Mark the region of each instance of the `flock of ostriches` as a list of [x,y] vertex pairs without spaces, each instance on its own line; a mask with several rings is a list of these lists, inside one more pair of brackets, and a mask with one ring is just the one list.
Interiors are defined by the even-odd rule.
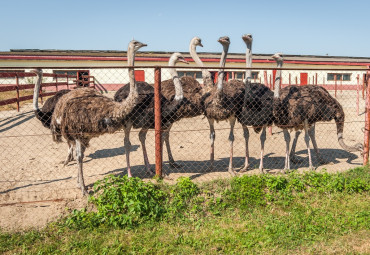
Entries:
[[[228,37],[220,37],[218,41],[223,47],[217,83],[214,84],[211,74],[208,70],[202,68],[203,86],[195,78],[186,76],[179,78],[175,68],[170,68],[172,79],[161,82],[161,115],[163,138],[167,148],[169,162],[172,167],[177,167],[171,152],[169,140],[169,134],[172,124],[180,119],[204,115],[209,122],[211,146],[209,167],[213,170],[215,133],[214,122],[228,120],[230,124],[229,140],[230,144],[230,158],[228,170],[232,175],[236,174],[232,164],[233,156],[234,127],[237,120],[242,125],[245,142],[245,163],[240,172],[247,171],[249,167],[249,151],[248,147],[249,135],[248,126],[253,128],[255,132],[260,133],[261,149],[259,170],[263,173],[264,144],[266,139],[266,128],[274,124],[283,130],[286,146],[284,170],[290,168],[290,161],[294,162],[298,160],[295,156],[295,149],[301,130],[305,131],[304,139],[308,149],[309,167],[313,168],[309,144],[311,139],[316,154],[320,163],[326,163],[325,159],[320,155],[315,138],[315,123],[319,121],[329,121],[334,119],[336,123],[338,142],[343,149],[350,152],[362,151],[362,145],[348,146],[343,142],[343,132],[345,115],[342,107],[336,99],[331,96],[327,90],[319,86],[310,85],[302,86],[290,86],[280,89],[281,69],[277,69],[274,92],[263,84],[251,82],[252,49],[252,36],[248,34],[241,37],[246,44],[246,66],[245,81],[235,80],[224,81],[224,69],[230,41]],[[113,133],[123,129],[125,134],[124,143],[126,157],[128,176],[131,177],[130,159],[130,149],[131,145],[129,137],[131,128],[140,129],[139,136],[143,152],[146,170],[151,173],[145,142],[147,131],[154,128],[154,88],[147,83],[135,81],[134,69],[129,67],[129,85],[121,87],[116,93],[113,99],[105,96],[91,88],[80,88],[58,91],[55,96],[48,99],[40,110],[38,106],[38,99],[42,76],[42,69],[33,70],[37,76],[34,92],[34,99],[33,103],[36,117],[41,121],[43,125],[51,130],[54,141],[59,142],[64,138],[69,145],[68,154],[64,164],[68,164],[76,156],[78,171],[77,183],[83,194],[87,194],[83,176],[83,162],[84,152],[92,138],[107,133]],[[127,54],[128,66],[134,67],[135,53],[146,44],[133,40],[129,44]],[[205,67],[196,52],[196,46],[202,46],[200,38],[195,37],[191,40],[189,49],[191,56],[198,66]],[[188,63],[180,53],[173,53],[169,61],[169,66],[173,66],[179,62]],[[282,68],[283,60],[281,53],[271,56],[277,63],[278,68]],[[290,151],[290,132],[293,128],[296,132]]]

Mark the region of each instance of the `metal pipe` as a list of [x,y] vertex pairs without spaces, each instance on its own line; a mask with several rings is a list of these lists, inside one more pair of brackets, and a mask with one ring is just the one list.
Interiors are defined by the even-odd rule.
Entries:
[[370,79],[369,75],[370,73],[368,70],[366,82],[367,82],[366,94],[366,98],[365,117],[365,121],[364,140],[363,161],[363,165],[367,165],[369,162],[369,148],[370,128]]
[[156,161],[155,167],[156,177],[161,178],[162,178],[162,144],[161,139],[162,141],[161,132],[161,104],[160,100],[161,86],[161,68],[159,67],[155,67],[155,74],[154,93],[154,97],[155,119],[155,163]]

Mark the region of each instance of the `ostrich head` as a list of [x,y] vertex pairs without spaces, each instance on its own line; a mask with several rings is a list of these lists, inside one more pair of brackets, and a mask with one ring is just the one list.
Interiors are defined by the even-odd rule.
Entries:
[[243,41],[247,44],[248,43],[252,43],[253,39],[252,35],[250,34],[244,34],[242,37]]
[[189,64],[189,62],[185,60],[185,59],[182,55],[181,53],[175,52],[177,53],[173,53],[171,57],[169,62],[172,63],[182,62],[188,64]]
[[230,44],[230,40],[228,36],[222,36],[224,37],[220,37],[218,40],[218,42],[222,44],[224,46],[228,46]]
[[283,60],[283,54],[281,53],[274,53],[276,54],[272,55],[272,58],[277,62],[282,62]]
[[197,46],[203,47],[202,42],[201,44],[201,39],[199,37],[195,37],[191,40],[191,44]]
[[30,71],[31,73],[35,73],[37,75],[42,75],[43,73],[42,69],[38,68],[36,69],[31,69]]
[[148,45],[135,40],[131,40],[133,41],[130,41],[129,46],[128,48],[134,51],[135,52],[136,52],[141,48],[146,46]]

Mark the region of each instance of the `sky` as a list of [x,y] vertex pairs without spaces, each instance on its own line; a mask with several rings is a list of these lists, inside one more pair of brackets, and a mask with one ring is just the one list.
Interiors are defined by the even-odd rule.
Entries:
[[128,42],[133,38],[149,45],[141,51],[174,51],[187,52],[189,43],[192,37],[199,36],[204,46],[197,52],[221,52],[221,46],[216,40],[221,36],[228,35],[231,41],[229,53],[245,53],[245,45],[241,38],[242,34],[249,33],[253,35],[253,52],[258,54],[271,54],[279,51],[285,54],[370,57],[370,31],[366,24],[369,24],[370,0],[362,0],[226,0],[222,1],[190,0],[130,0],[0,0],[0,18],[1,30],[0,51],[8,51],[12,49],[48,49],[71,50],[127,50]]

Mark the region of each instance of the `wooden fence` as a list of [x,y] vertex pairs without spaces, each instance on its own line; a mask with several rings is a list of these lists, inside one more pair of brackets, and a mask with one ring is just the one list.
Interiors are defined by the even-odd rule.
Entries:
[[[65,89],[72,89],[79,85],[77,84],[82,84],[87,87],[95,87],[95,80],[94,76],[85,75],[81,76],[80,81],[76,75],[59,74],[47,73],[43,73],[43,77],[52,77],[56,82],[42,82],[40,90],[40,98],[42,102],[43,97],[55,95],[58,90]],[[8,84],[0,85],[0,92],[16,91],[16,97],[0,101],[0,106],[17,103],[17,111],[21,110],[20,109],[20,102],[32,99],[34,95],[20,96],[20,91],[23,90],[34,89],[35,84],[20,84],[19,79],[21,78],[32,77],[37,76],[33,73],[27,72],[8,72],[0,73],[0,78],[15,78],[15,84]],[[58,79],[64,79],[64,81],[58,81]]]

